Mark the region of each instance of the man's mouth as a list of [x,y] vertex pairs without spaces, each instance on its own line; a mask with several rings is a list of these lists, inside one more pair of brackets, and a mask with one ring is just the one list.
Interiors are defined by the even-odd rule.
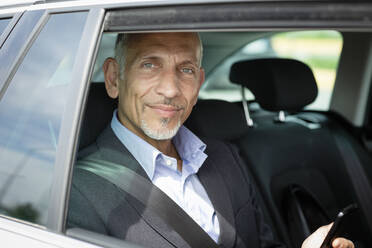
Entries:
[[180,112],[183,108],[175,106],[162,104],[149,104],[151,105],[146,105],[149,107],[162,117],[167,118],[171,118]]

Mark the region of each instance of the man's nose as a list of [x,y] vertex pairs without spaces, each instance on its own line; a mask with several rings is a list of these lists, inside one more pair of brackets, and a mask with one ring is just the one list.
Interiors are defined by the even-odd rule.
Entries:
[[179,79],[177,73],[177,71],[173,69],[168,69],[163,72],[160,78],[160,80],[156,88],[156,92],[161,95],[162,95],[167,98],[173,98],[177,96],[181,93],[179,86]]

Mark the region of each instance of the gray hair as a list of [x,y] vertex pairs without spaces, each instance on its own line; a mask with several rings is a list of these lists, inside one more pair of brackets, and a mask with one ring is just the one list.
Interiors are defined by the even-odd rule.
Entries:
[[[115,58],[119,65],[119,76],[122,81],[124,79],[125,67],[126,60],[125,58],[125,54],[127,54],[128,49],[129,45],[129,42],[131,34],[129,33],[119,33],[117,36],[115,47]],[[199,65],[201,68],[201,64],[203,55],[203,46],[199,33],[196,33],[200,44],[200,58]]]

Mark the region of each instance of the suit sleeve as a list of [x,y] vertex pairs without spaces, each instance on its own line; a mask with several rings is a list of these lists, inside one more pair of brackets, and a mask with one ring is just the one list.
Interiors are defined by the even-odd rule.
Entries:
[[257,227],[259,234],[260,248],[285,248],[286,246],[275,240],[273,233],[269,225],[265,222],[263,214],[258,202],[257,198],[257,194],[255,189],[251,181],[247,167],[243,161],[238,153],[237,149],[233,144],[228,144],[231,151],[245,178],[247,182],[249,188],[249,192],[251,200],[251,203],[255,212],[256,221],[258,226]]

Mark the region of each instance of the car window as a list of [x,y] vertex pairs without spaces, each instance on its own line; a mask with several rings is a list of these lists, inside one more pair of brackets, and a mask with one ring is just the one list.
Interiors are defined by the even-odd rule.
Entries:
[[65,112],[66,99],[69,94],[69,88],[73,66],[86,18],[86,12],[74,12],[76,13],[56,14],[52,15],[35,41],[19,67],[7,90],[0,101],[0,208],[1,214],[44,225],[46,221],[53,173],[53,169],[59,138],[59,132],[61,121]]
[[[338,62],[342,48],[342,37],[340,33],[336,31],[321,30],[323,31],[307,31],[285,32],[278,33],[250,42],[226,59],[209,74],[203,87],[200,93],[200,97],[206,99],[212,98],[230,101],[239,101],[242,99],[240,86],[232,84],[228,78],[231,65],[237,61],[244,60],[273,57],[288,58],[299,60],[305,63],[312,69],[318,85],[318,97],[311,105],[307,106],[308,109],[321,110],[328,110],[334,84]],[[246,89],[246,96],[249,101],[255,99],[250,91]]]
[[9,18],[5,19],[0,19],[0,36],[5,29],[9,23],[11,19]]
[[43,14],[43,11],[29,11],[24,13],[12,30],[2,45],[0,51],[0,88],[7,84],[8,78],[12,71],[12,67],[16,64],[17,60],[22,53],[26,48],[25,44],[32,35],[32,32]]

